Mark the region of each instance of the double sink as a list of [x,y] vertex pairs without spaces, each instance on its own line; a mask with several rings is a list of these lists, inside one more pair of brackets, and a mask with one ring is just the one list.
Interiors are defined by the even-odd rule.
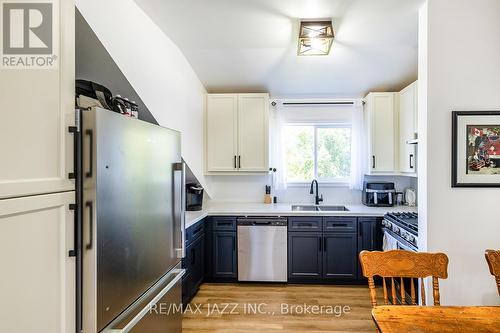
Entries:
[[326,205],[322,206],[316,205],[292,205],[292,211],[316,211],[320,212],[337,211],[350,211],[344,206],[330,206]]

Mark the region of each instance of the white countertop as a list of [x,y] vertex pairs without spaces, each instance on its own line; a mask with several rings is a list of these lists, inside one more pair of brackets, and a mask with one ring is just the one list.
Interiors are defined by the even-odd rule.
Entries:
[[[417,207],[402,206],[384,207],[370,207],[362,205],[336,204],[345,206],[350,211],[292,211],[291,206],[296,204],[289,203],[267,204],[260,203],[210,202],[204,206],[203,211],[190,211],[186,212],[186,228],[208,216],[218,216],[222,215],[239,216],[331,216],[382,216],[389,212],[417,212]],[[331,204],[324,204],[325,207]],[[312,204],[303,204],[307,206]]]

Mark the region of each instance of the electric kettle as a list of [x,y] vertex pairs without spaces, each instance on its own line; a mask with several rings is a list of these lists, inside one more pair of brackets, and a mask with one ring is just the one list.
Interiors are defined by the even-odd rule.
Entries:
[[405,200],[407,205],[412,207],[415,206],[416,206],[416,198],[417,200],[416,190],[413,188],[407,188],[405,191]]

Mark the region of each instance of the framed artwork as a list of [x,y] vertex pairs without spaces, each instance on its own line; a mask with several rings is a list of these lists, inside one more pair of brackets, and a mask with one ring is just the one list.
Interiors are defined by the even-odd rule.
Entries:
[[500,187],[500,111],[453,111],[452,116],[452,187]]

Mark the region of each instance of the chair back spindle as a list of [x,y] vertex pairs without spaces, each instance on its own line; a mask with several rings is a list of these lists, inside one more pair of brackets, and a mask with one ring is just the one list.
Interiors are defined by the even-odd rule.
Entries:
[[423,278],[420,279],[421,293],[421,297],[422,305],[425,306],[426,304],[426,298],[424,282]]
[[414,279],[413,278],[409,281],[411,281],[411,295],[410,295],[411,297],[412,305],[417,305],[416,300],[416,295],[414,283]]
[[391,277],[391,286],[392,300],[392,304],[396,304],[397,300],[396,302],[396,290],[394,281],[394,277]]
[[385,277],[382,278],[383,282],[383,289],[384,299],[384,303],[385,305],[389,305],[388,296],[387,290],[386,281]]
[[400,287],[401,303],[404,304],[405,304],[406,300],[406,293],[404,285],[404,281],[402,277],[400,279]]

